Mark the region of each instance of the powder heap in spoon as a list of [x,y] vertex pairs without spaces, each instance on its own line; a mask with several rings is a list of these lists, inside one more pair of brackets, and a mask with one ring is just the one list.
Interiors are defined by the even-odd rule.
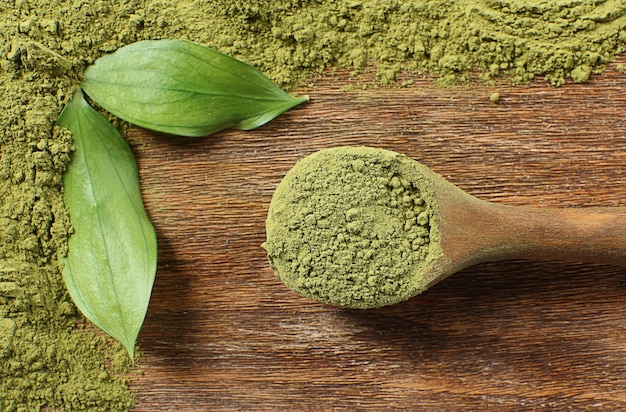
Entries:
[[276,274],[289,288],[307,297],[336,306],[356,308],[373,308],[400,302],[418,294],[424,289],[422,270],[441,255],[436,219],[436,206],[432,200],[432,186],[422,173],[420,164],[400,154],[386,150],[360,147],[340,147],[319,151],[301,160],[287,174],[277,188],[271,202],[267,219],[267,241],[262,245],[268,252],[270,263]]

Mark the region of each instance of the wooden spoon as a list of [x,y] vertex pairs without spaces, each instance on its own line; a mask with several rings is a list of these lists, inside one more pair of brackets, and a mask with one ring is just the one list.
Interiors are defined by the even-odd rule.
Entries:
[[422,165],[424,174],[434,183],[434,201],[438,204],[438,224],[441,235],[440,245],[444,254],[428,272],[424,287],[428,288],[459,270],[478,263],[517,259],[580,261],[622,266],[626,266],[626,207],[546,208],[523,206],[509,206],[481,200],[465,192]]
[[[548,208],[507,206],[478,199],[462,190],[421,164],[396,153],[381,149],[341,147],[323,150],[304,159],[289,172],[277,188],[268,212],[267,228],[268,242],[264,243],[272,266],[287,286],[306,296],[333,305],[366,309],[396,303],[420,293],[460,270],[477,263],[513,259],[563,260],[591,262],[626,266],[626,208]],[[417,188],[429,212],[430,238],[422,244],[428,248],[425,257],[412,261],[411,269],[397,274],[385,260],[391,252],[396,263],[398,258],[394,252],[400,244],[390,239],[389,232],[398,237],[406,236],[406,225],[399,219],[389,219],[390,213],[373,200],[358,200],[359,196],[346,176],[366,175],[365,187],[377,187],[384,199],[391,195],[388,186],[375,186],[380,180],[369,176],[380,172],[376,166],[387,162],[408,188]],[[338,231],[349,225],[345,216],[353,208],[366,211],[372,209],[375,213],[359,212],[373,229],[375,239],[394,245],[395,249],[377,254],[382,258],[372,265],[366,259],[363,266],[354,265],[359,253],[334,240],[335,232],[306,223],[296,210],[320,209],[322,203]],[[355,159],[366,160],[372,173],[363,172],[364,160],[357,172],[350,172]],[[306,181],[314,181],[319,188],[313,195],[303,188]],[[334,261],[338,257],[349,255],[351,259]],[[393,212],[404,206],[388,206]],[[315,233],[323,233],[322,241],[316,238]],[[390,227],[380,222],[396,222]],[[336,204],[338,198],[346,200]]]

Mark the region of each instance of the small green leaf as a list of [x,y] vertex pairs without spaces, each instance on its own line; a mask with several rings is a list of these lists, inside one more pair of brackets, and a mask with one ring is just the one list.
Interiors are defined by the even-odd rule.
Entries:
[[293,97],[282,90],[258,70],[247,64],[211,49],[192,42],[181,40],[149,40],[131,44],[99,59],[85,71],[85,79],[80,85],[94,101],[113,114],[135,125],[162,132],[186,136],[204,136],[229,127],[248,130],[261,126],[287,110],[307,100],[307,96]]
[[90,107],[79,89],[62,112],[57,123],[71,131],[75,148],[63,181],[64,199],[74,232],[68,242],[69,251],[64,261],[63,277],[70,294],[78,308],[92,322],[123,344],[132,358],[137,337],[145,317],[156,272],[157,252],[156,234],[144,210],[140,190],[137,166],[131,149],[118,131],[100,114]]

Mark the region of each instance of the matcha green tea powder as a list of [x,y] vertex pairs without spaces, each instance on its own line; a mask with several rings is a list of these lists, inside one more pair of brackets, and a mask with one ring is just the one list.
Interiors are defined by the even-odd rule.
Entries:
[[287,174],[277,188],[272,199],[267,218],[267,240],[262,246],[267,250],[271,265],[280,279],[290,288],[307,297],[336,306],[358,308],[374,308],[403,301],[421,292],[423,288],[422,268],[429,267],[440,255],[439,237],[436,224],[436,207],[432,200],[432,186],[422,173],[419,164],[402,155],[381,149],[341,147],[317,152],[300,161]]
[[[451,84],[466,81],[473,69],[485,80],[501,75],[510,76],[514,82],[525,82],[542,75],[554,85],[561,85],[570,78],[577,82],[586,81],[592,72],[599,71],[618,53],[623,52],[626,41],[626,3],[622,0],[462,0],[448,1],[416,0],[272,1],[228,1],[194,2],[195,8],[184,11],[198,13],[190,27],[202,36],[204,41],[252,64],[280,83],[298,83],[330,66],[338,66],[360,70],[375,62],[382,83],[393,81],[400,69],[438,75],[441,84]],[[207,19],[205,11],[216,18]]]

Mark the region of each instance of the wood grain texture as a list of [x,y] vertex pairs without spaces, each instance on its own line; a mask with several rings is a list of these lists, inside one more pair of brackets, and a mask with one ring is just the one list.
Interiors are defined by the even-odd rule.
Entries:
[[[132,129],[128,136],[138,157],[145,203],[157,232],[160,246],[158,272],[148,316],[140,337],[143,375],[131,382],[138,395],[135,411],[408,410],[625,410],[626,402],[626,271],[616,267],[574,263],[514,261],[476,265],[445,280],[421,296],[391,307],[367,311],[337,309],[305,299],[288,290],[272,273],[260,244],[265,240],[264,223],[271,196],[280,179],[299,159],[319,149],[341,145],[368,145],[402,152],[428,166],[468,192],[480,198],[506,204],[569,207],[626,205],[626,76],[611,65],[602,76],[594,76],[588,84],[552,88],[541,82],[518,86],[503,84],[442,89],[433,86],[432,79],[417,80],[411,87],[340,91],[351,80],[340,72],[314,81],[310,102],[287,113],[266,126],[251,132],[226,131],[207,138],[178,138]],[[494,90],[501,94],[498,105],[488,99]]]

